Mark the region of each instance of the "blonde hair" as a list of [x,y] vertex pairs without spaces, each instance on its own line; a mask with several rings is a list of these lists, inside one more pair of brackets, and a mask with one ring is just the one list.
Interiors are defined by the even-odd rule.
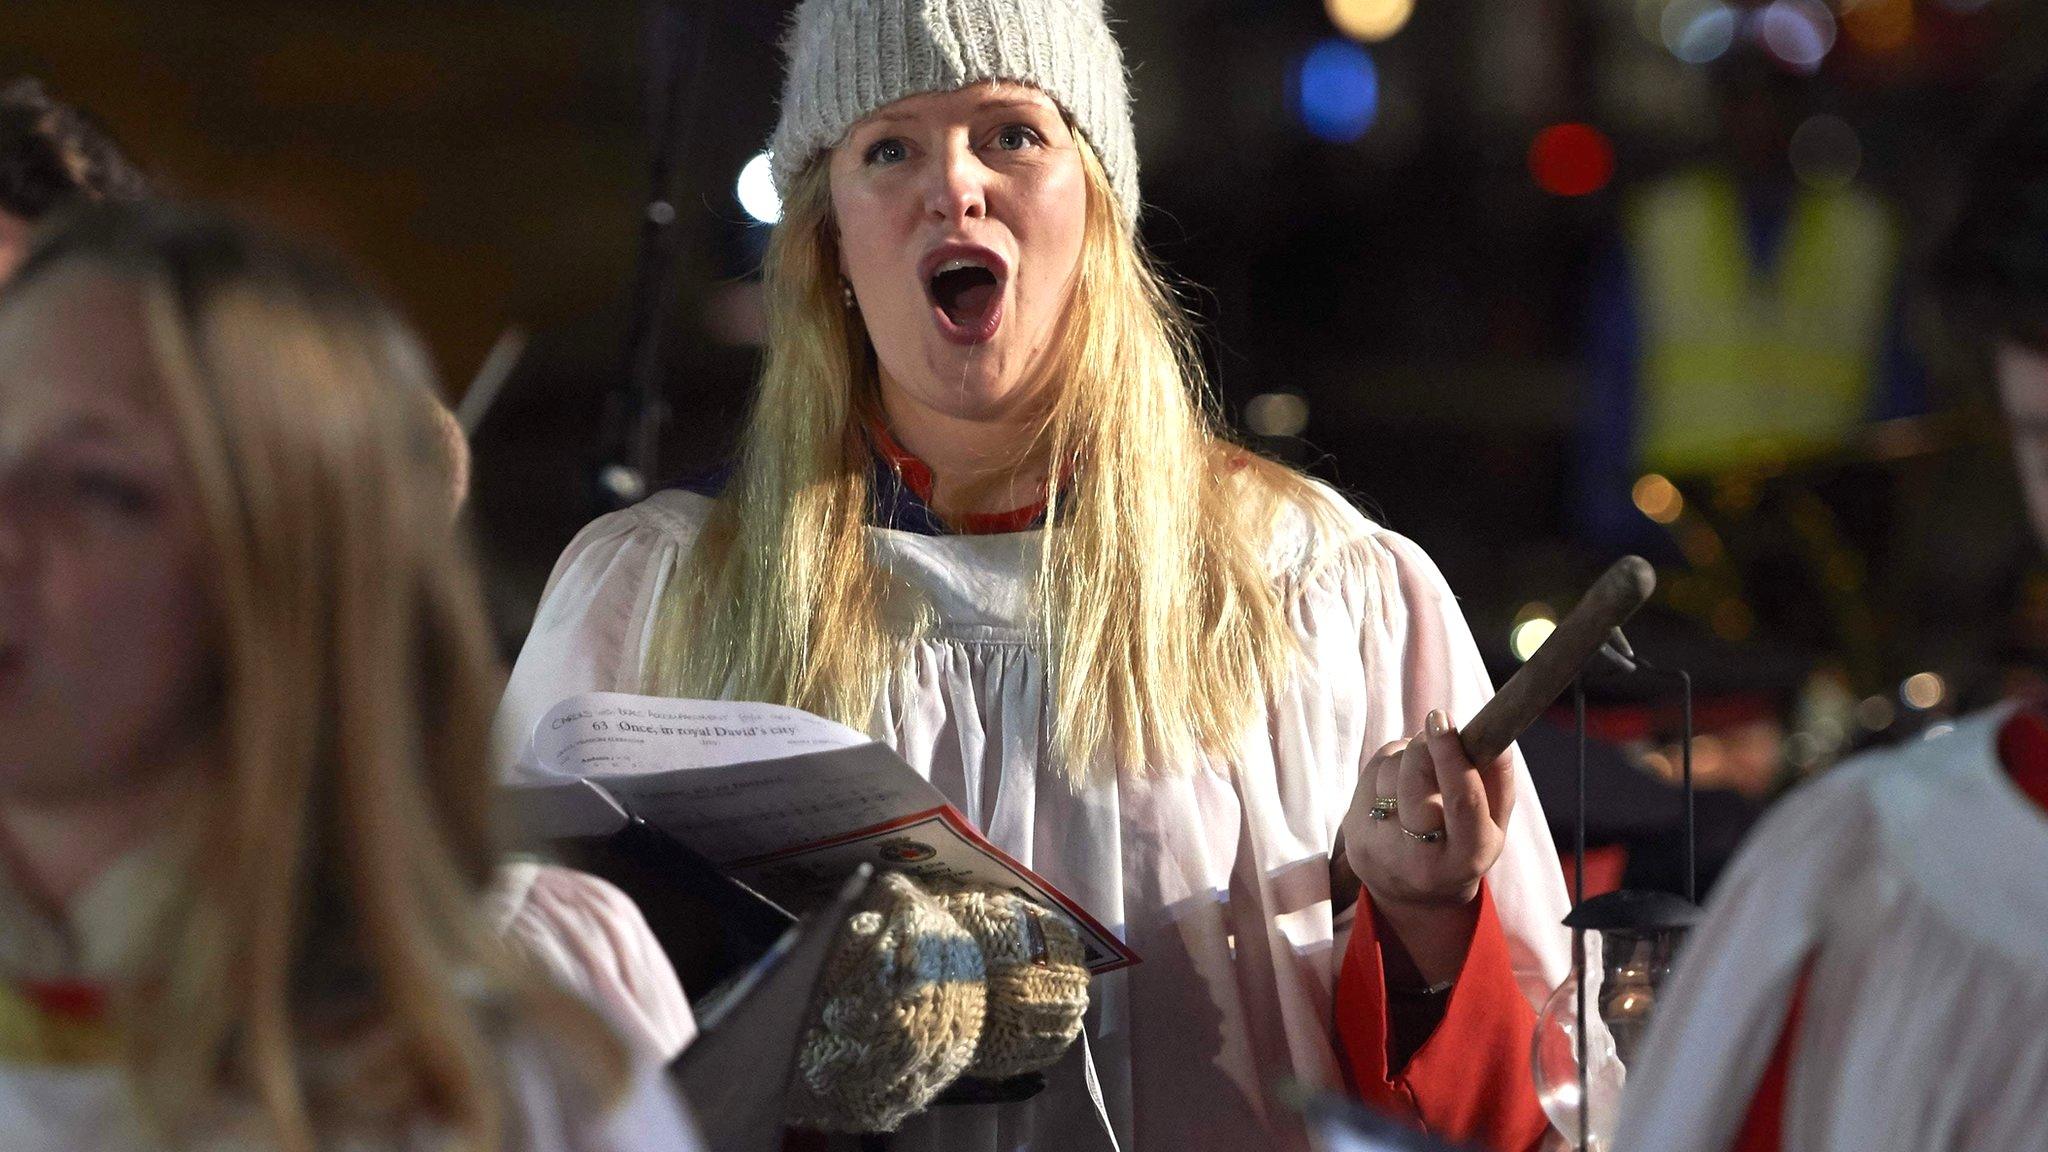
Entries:
[[[1185,317],[1137,243],[1095,155],[1076,132],[1088,189],[1083,248],[1051,359],[1054,394],[1033,448],[1050,466],[1047,521],[1035,591],[1037,637],[1050,663],[1050,733],[1064,772],[1078,782],[1105,755],[1121,770],[1168,773],[1230,746],[1292,667],[1298,650],[1267,555],[1271,512],[1283,498],[1312,511],[1325,506],[1301,476],[1230,443],[1212,412]],[[864,727],[906,637],[891,634],[877,613],[885,581],[867,542],[871,457],[861,424],[880,411],[874,352],[841,298],[826,158],[795,179],[763,269],[770,318],[766,360],[730,488],[709,519],[684,573],[668,587],[644,674],[648,690],[677,695],[726,695],[787,703]]]
[[182,815],[194,835],[182,899],[161,928],[156,964],[123,993],[129,1067],[147,1116],[175,1140],[216,1119],[219,1108],[255,1104],[264,1139],[295,1152],[326,1146],[340,1134],[433,1125],[473,1152],[520,1145],[498,1046],[513,1014],[585,1072],[592,1101],[609,1101],[624,1083],[624,1052],[598,1017],[503,952],[479,917],[479,896],[497,861],[491,779],[484,758],[497,675],[473,575],[457,544],[422,398],[434,388],[428,361],[402,322],[374,296],[326,261],[187,209],[95,207],[46,238],[29,256],[5,300],[18,302],[36,279],[75,267],[132,284],[202,527],[214,632],[209,776]]

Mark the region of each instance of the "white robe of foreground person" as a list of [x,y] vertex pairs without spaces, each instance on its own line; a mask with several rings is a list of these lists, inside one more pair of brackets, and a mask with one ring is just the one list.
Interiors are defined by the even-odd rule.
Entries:
[[[144,1135],[125,1075],[117,1068],[105,1066],[60,1066],[13,1062],[0,1057],[0,1147],[10,1152],[265,1152],[264,1147],[239,1139],[206,1140],[170,1149]],[[516,1152],[702,1152],[659,1067],[641,1063],[620,1105],[604,1116],[593,1116],[559,1093],[559,1078],[536,1042],[505,1046],[504,1062],[515,1107],[515,1121],[528,1139]],[[344,1152],[411,1152],[440,1147],[428,1132],[401,1145],[343,1144]]]
[[622,1035],[646,1056],[666,1064],[696,1036],[696,1023],[673,967],[638,907],[620,890],[600,877],[563,867],[519,859],[501,866],[485,898],[485,915],[495,930],[543,967],[556,982],[603,1011]]
[[1785,1152],[2005,1152],[2048,1149],[2048,816],[2013,785],[1998,757],[1999,734],[2009,708],[1962,720],[1952,731],[1858,758],[1805,786],[1771,812],[1718,884],[1703,923],[1694,931],[1639,1062],[1631,1069],[1616,1146],[1631,1152],[1727,1152],[1741,1128],[1802,978],[1806,986],[1789,1060],[1779,1145]]
[[[177,871],[160,846],[148,845],[120,857],[57,917],[17,888],[0,867],[0,1150],[11,1152],[170,1152],[149,1135],[118,1057],[118,1035],[109,1010],[112,987],[138,964],[156,914],[176,895]],[[618,1105],[604,1113],[566,1089],[574,1071],[561,1067],[543,1038],[514,1029],[498,1045],[514,1118],[526,1141],[507,1152],[700,1152],[701,1146],[657,1059],[636,1047],[631,1078]],[[542,923],[512,932],[515,940],[549,937],[574,921],[554,919],[562,908],[603,907],[594,877],[547,868],[520,885],[516,914]],[[421,1128],[405,1144],[344,1143],[345,1152],[411,1152],[439,1147],[432,1132]],[[264,1146],[233,1137],[201,1137],[180,1152],[265,1152]],[[245,1120],[228,1101],[218,1109],[223,1132]],[[561,965],[542,955],[543,967],[558,971]],[[607,997],[599,993],[595,1005],[608,1012]],[[607,916],[610,925],[632,922]]]
[[[1419,731],[1433,707],[1465,723],[1493,691],[1464,620],[1440,573],[1420,549],[1326,493],[1345,527],[1332,539],[1299,507],[1279,511],[1269,553],[1289,617],[1306,650],[1304,670],[1222,763],[1201,763],[1161,779],[1098,772],[1077,789],[1045,754],[1047,667],[1032,641],[1031,590],[1043,530],[980,536],[930,536],[870,527],[873,554],[893,577],[884,615],[907,638],[921,605],[937,624],[908,643],[868,725],[998,844],[1118,930],[1143,962],[1093,981],[1084,1039],[1050,1070],[1043,1093],[1020,1104],[936,1108],[906,1124],[890,1146],[900,1152],[1087,1152],[1116,1145],[1127,1151],[1291,1147],[1301,1130],[1272,1088],[1284,1079],[1328,1089],[1341,1086],[1332,997],[1349,924],[1332,918],[1328,857],[1363,764],[1385,743]],[[713,505],[703,495],[669,490],[587,526],[559,561],[509,685],[494,737],[494,759],[512,772],[541,713],[567,696],[595,690],[638,691],[659,603]],[[1516,753],[1517,800],[1503,853],[1487,878],[1522,993],[1536,1005],[1568,971],[1567,894],[1534,790]]]

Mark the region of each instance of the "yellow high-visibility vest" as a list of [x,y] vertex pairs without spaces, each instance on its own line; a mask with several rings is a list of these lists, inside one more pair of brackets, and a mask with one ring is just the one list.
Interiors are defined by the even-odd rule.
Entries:
[[1759,269],[1751,258],[1740,194],[1733,181],[1708,171],[1673,178],[1649,189],[1631,208],[1627,222],[1641,325],[1638,402],[1638,459],[1647,470],[1691,474],[1817,455],[1835,448],[1865,417],[1877,382],[1900,241],[1888,211],[1874,197],[1856,190],[1801,192],[1795,197],[1774,267]]

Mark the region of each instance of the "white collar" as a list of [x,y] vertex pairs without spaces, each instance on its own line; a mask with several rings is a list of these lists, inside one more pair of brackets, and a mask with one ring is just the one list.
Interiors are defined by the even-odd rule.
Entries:
[[132,973],[180,887],[181,869],[166,837],[157,837],[115,859],[57,915],[29,895],[0,864],[0,976],[31,979],[109,979]]

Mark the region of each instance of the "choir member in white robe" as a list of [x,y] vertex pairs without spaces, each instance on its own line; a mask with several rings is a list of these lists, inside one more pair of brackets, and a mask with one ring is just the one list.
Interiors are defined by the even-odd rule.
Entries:
[[[588,526],[559,561],[507,691],[493,742],[509,770],[542,712],[572,693],[608,690],[775,700],[864,727],[937,785],[992,840],[1122,933],[1141,963],[1094,980],[1084,1033],[1030,1101],[930,1108],[891,1139],[904,1152],[1300,1147],[1305,1136],[1277,1084],[1350,1089],[1437,1132],[1517,1151],[1542,1139],[1527,1060],[1535,1006],[1567,971],[1563,878],[1519,755],[1467,764],[1453,732],[1491,691],[1452,592],[1426,555],[1308,479],[1232,445],[1205,414],[1179,311],[1136,242],[1137,171],[1122,57],[1098,3],[1063,0],[806,0],[795,12],[772,165],[784,208],[763,271],[771,318],[760,395],[729,484],[663,493]],[[1364,897],[1339,904],[1331,860],[1340,831]]]
[[[1350,528],[1346,539],[1316,539],[1297,515],[1276,529],[1274,580],[1288,589],[1289,620],[1309,654],[1299,679],[1223,763],[1163,781],[1112,777],[1075,790],[1049,763],[1042,746],[1048,670],[1030,639],[1029,590],[1041,528],[1006,534],[933,536],[879,526],[867,530],[904,612],[929,604],[938,626],[907,645],[869,728],[930,779],[997,844],[1119,930],[1143,962],[1093,981],[1086,1050],[1076,1047],[1039,1100],[1000,1107],[937,1108],[905,1128],[894,1147],[964,1150],[1108,1148],[1112,1132],[1121,1148],[1259,1147],[1289,1125],[1270,1089],[1280,1076],[1331,1089],[1342,1085],[1335,985],[1352,924],[1332,909],[1327,857],[1363,765],[1381,746],[1419,728],[1433,706],[1467,720],[1492,690],[1452,594],[1426,556],[1408,540],[1368,523],[1331,497]],[[501,764],[515,765],[540,715],[569,694],[638,690],[661,591],[691,549],[712,501],[697,493],[670,490],[585,528],[559,561],[509,685],[494,737]],[[1438,1034],[1406,1071],[1379,1069],[1389,1098],[1407,1099],[1441,1130],[1527,1090],[1533,1007],[1568,972],[1567,901],[1554,849],[1517,756],[1520,789],[1505,848],[1487,878],[1503,962],[1494,980],[1461,978]]]
[[[1802,787],[1767,817],[1719,885],[1691,940],[1626,1091],[1617,1145],[1635,1152],[1831,1152],[1881,1148],[1939,1152],[2048,1148],[2048,900],[2048,724],[2036,704],[2017,702],[1930,731],[1924,740],[1865,755]],[[1952,317],[1978,329],[1993,363],[2036,536],[2048,540],[2048,263],[2048,86],[2038,80],[1990,135],[1973,167],[1965,210],[1937,266]]]
[[2048,1028],[2048,823],[2048,729],[2034,713],[2001,709],[1962,721],[1950,731],[1865,757],[1803,788],[1769,815],[1718,886],[1629,1080],[1616,1147],[1655,1152],[1831,1152],[1890,1147],[1958,1151],[2048,1147]]
[[661,1064],[675,1058],[697,1035],[696,1022],[674,968],[638,907],[617,886],[588,873],[531,860],[514,860],[502,865],[485,896],[486,919],[501,935],[542,966],[557,983],[583,997],[604,1012],[625,1038]]
[[[433,386],[416,340],[389,309],[326,259],[194,210],[161,204],[87,209],[38,239],[0,300],[0,1146],[12,1149],[392,1149],[458,1145],[507,1152],[694,1151],[698,1142],[653,1057],[624,1044],[599,1013],[494,942],[481,905],[497,859],[485,747],[496,676],[475,581],[456,548],[442,485],[423,467],[416,399]],[[535,875],[511,915],[560,915],[553,884]]]

